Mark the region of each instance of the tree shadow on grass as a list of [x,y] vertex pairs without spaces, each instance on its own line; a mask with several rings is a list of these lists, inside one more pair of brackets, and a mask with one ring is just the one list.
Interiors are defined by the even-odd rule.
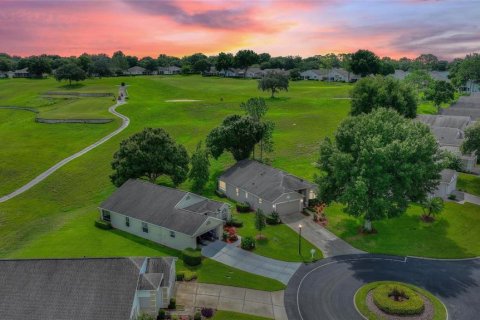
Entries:
[[148,248],[151,249],[158,251],[163,255],[176,256],[180,256],[180,252],[179,251],[162,245],[154,242],[134,235],[118,229],[111,229],[107,231],[110,232],[121,237],[131,241]]
[[81,83],[76,83],[72,84],[67,84],[59,86],[57,87],[61,89],[72,90],[81,88],[85,86],[85,84]]

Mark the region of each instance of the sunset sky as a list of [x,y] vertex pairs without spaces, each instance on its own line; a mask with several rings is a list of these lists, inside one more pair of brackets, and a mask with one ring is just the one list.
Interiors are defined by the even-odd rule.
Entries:
[[317,54],[351,52],[360,48],[369,49],[381,56],[387,55],[396,58],[404,56],[414,57],[422,53],[430,53],[449,59],[480,51],[480,1],[417,1],[413,0],[357,1],[340,1],[228,0],[196,0],[192,1],[176,0],[105,0],[91,1],[69,0],[46,1],[42,0],[0,0],[0,51],[23,56],[44,53],[67,55],[78,55],[84,52],[110,54],[117,50],[140,56],[150,55],[156,57],[160,53],[178,56],[200,52],[207,54],[216,54],[221,51],[233,53],[246,48],[275,55],[295,55],[308,56]]

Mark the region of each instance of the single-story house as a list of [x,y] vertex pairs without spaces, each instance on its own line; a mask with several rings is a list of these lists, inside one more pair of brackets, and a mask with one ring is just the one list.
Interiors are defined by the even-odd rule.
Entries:
[[430,71],[429,73],[431,77],[435,80],[439,81],[443,81],[450,82],[450,81],[449,77],[448,79],[449,73],[448,71]]
[[209,70],[202,72],[202,76],[218,76],[219,74],[219,73],[215,66],[211,66],[209,69]]
[[261,69],[257,67],[250,67],[252,68],[248,68],[246,75],[247,78],[257,79],[263,77],[266,73],[266,71]]
[[456,190],[456,186],[458,177],[458,173],[456,171],[449,169],[444,169],[441,173],[441,178],[440,183],[437,188],[433,194],[433,196],[437,197],[446,198]]
[[22,320],[32,318],[46,320],[68,319],[73,320],[102,320],[106,319],[125,320],[135,320],[140,313],[145,312],[154,315],[158,313],[158,309],[167,307],[168,303],[174,292],[175,282],[175,268],[176,258],[164,257],[160,258],[136,257],[134,258],[91,258],[69,259],[36,259],[0,260],[0,276],[1,280],[0,293],[0,314],[2,319],[15,320]]
[[223,193],[229,198],[241,203],[248,203],[253,210],[260,209],[267,215],[275,211],[279,214],[286,214],[300,212],[308,205],[308,200],[316,198],[317,186],[309,182],[285,172],[254,160],[247,159],[238,162],[223,173],[218,179],[218,190]]
[[328,80],[328,70],[326,69],[310,69],[312,70],[307,70],[300,73],[301,76],[303,80],[315,80],[319,81],[322,80]]
[[443,115],[462,116],[467,117],[471,117],[472,120],[475,120],[480,119],[480,108],[446,108],[441,110],[441,114]]
[[449,107],[452,108],[458,109],[458,108],[462,109],[466,108],[467,109],[472,108],[476,108],[480,109],[480,96],[478,95],[472,94],[474,95],[466,96],[462,96],[454,103]]
[[180,74],[182,69],[176,66],[169,66],[167,67],[159,67],[158,70],[158,74],[161,75],[171,75]]
[[228,204],[211,200],[193,193],[154,184],[141,180],[129,179],[105,201],[99,207],[101,219],[110,222],[113,228],[121,230],[175,249],[182,250],[186,248],[196,248],[198,238],[207,233],[215,237],[221,237],[223,230],[224,222],[230,218],[230,209]]
[[480,83],[475,82],[471,80],[468,80],[465,85],[463,85],[460,89],[460,91],[467,93],[476,93],[480,92]]
[[15,70],[13,76],[13,77],[18,78],[30,78],[31,76],[31,75],[28,70],[28,68],[22,68],[24,69]]
[[467,154],[463,154],[459,146],[443,145],[444,146],[440,146],[440,149],[448,151],[458,156],[461,161],[462,165],[462,170],[468,172],[472,172],[474,169],[476,165],[477,161],[477,157],[475,153]]
[[443,127],[437,127],[433,126],[430,128],[440,146],[453,146],[460,147],[464,140],[464,132],[459,129],[455,128]]
[[[219,71],[219,75],[225,77],[235,78],[236,77],[240,77],[239,72],[241,72],[241,70],[233,68],[227,68],[229,69]],[[243,73],[242,74],[243,76]]]
[[329,70],[328,76],[328,80],[330,81],[347,82],[354,82],[362,78],[358,75],[352,73],[342,68],[334,68]]
[[418,115],[417,120],[422,122],[432,127],[441,127],[456,128],[463,131],[472,123],[472,118],[469,116],[460,116],[438,115]]
[[124,73],[127,75],[134,75],[132,76],[139,75],[143,75],[147,73],[145,68],[144,68],[140,66],[135,66],[130,68]]
[[14,72],[12,71],[0,71],[0,78],[13,78],[14,76]]
[[409,73],[403,70],[397,69],[396,69],[393,74],[389,75],[392,77],[397,80],[404,80],[405,78],[408,74]]

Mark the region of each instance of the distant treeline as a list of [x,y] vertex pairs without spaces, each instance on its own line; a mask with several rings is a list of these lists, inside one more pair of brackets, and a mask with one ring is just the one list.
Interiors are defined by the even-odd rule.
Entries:
[[478,82],[480,77],[467,70],[473,67],[478,68],[478,54],[469,55],[464,59],[457,59],[450,61],[442,60],[432,54],[422,54],[413,59],[405,57],[398,59],[393,59],[389,57],[380,57],[367,50],[359,50],[354,53],[316,55],[311,57],[303,58],[299,56],[283,56],[273,57],[267,53],[257,53],[251,50],[241,50],[234,54],[222,52],[214,56],[207,56],[201,53],[196,53],[182,58],[161,54],[155,58],[148,56],[140,58],[136,56],[126,55],[121,51],[117,51],[111,56],[104,54],[89,54],[85,53],[79,56],[63,57],[56,55],[44,55],[25,57],[13,56],[0,52],[0,72],[5,72],[24,69],[26,68],[32,77],[42,77],[43,74],[50,73],[65,64],[74,64],[80,67],[87,75],[100,77],[122,75],[131,67],[140,66],[150,73],[156,72],[158,68],[176,66],[185,74],[207,72],[213,68],[220,71],[232,68],[246,69],[252,66],[257,66],[262,69],[278,69],[302,71],[312,69],[322,69],[341,68],[361,75],[365,69],[368,74],[392,74],[395,70],[412,71],[416,70],[437,71],[448,71],[454,76],[461,74],[459,81],[468,78]]

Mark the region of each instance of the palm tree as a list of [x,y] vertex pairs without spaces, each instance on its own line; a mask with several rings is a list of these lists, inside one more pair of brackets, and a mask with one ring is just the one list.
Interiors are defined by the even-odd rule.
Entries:
[[423,214],[422,218],[426,221],[432,221],[434,220],[436,215],[440,214],[443,211],[444,207],[444,202],[442,198],[438,197],[430,197],[432,198],[428,198],[421,204],[422,206]]

